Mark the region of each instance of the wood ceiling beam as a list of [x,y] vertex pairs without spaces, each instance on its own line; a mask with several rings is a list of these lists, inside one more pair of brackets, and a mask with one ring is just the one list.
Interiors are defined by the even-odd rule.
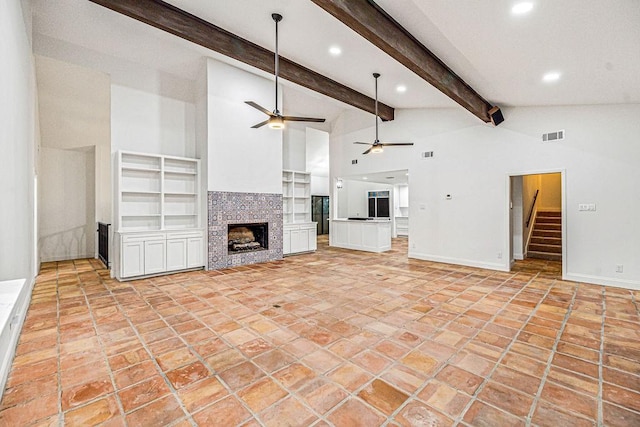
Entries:
[[[187,40],[194,43],[272,74],[275,74],[274,52],[255,44],[165,2],[156,0],[89,0],[92,2]],[[342,84],[287,59],[281,56],[279,76],[287,80],[342,102],[371,113],[375,113],[375,100]],[[394,109],[387,105],[379,103],[379,116],[384,120],[394,120]]]
[[489,109],[493,107],[458,76],[445,64],[383,10],[371,0],[311,0],[316,4],[412,71],[486,123],[490,121]]

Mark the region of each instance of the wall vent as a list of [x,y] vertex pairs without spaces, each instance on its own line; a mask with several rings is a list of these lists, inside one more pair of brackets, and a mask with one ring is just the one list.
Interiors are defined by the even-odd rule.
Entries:
[[421,152],[421,158],[425,159],[426,158],[430,158],[434,157],[434,152],[432,151]]
[[564,130],[560,130],[555,132],[546,133],[542,135],[542,141],[545,142],[549,142],[563,140],[565,136],[565,132]]
[[355,159],[353,160],[352,161],[352,165],[354,165],[358,163],[358,161],[359,160]]

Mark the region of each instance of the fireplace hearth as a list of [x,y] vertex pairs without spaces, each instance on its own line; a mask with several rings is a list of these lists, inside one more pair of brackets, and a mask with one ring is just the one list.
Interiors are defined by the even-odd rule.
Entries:
[[247,224],[228,224],[228,252],[229,254],[259,251],[268,249],[268,223],[249,223]]

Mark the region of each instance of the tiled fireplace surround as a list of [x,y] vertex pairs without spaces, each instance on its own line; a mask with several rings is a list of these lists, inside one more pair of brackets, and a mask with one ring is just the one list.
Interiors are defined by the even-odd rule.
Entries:
[[[281,259],[283,255],[283,221],[282,194],[222,192],[208,191],[208,269],[220,269]],[[228,254],[228,224],[257,223],[264,223],[268,223],[268,249],[262,251]]]

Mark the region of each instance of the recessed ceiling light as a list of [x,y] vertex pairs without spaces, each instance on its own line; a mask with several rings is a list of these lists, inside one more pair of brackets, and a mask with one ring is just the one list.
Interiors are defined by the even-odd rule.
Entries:
[[549,72],[543,75],[543,81],[548,83],[555,82],[559,80],[561,75],[559,72]]
[[365,180],[369,179],[366,177],[361,178],[364,180]]
[[336,57],[339,56],[342,52],[341,48],[338,46],[332,46],[329,48],[329,52],[332,56]]
[[533,8],[533,3],[531,2],[521,2],[514,5],[511,10],[512,14],[519,15],[524,14],[530,12]]
[[403,93],[407,91],[407,87],[404,85],[399,85],[396,87],[396,91],[400,93]]

